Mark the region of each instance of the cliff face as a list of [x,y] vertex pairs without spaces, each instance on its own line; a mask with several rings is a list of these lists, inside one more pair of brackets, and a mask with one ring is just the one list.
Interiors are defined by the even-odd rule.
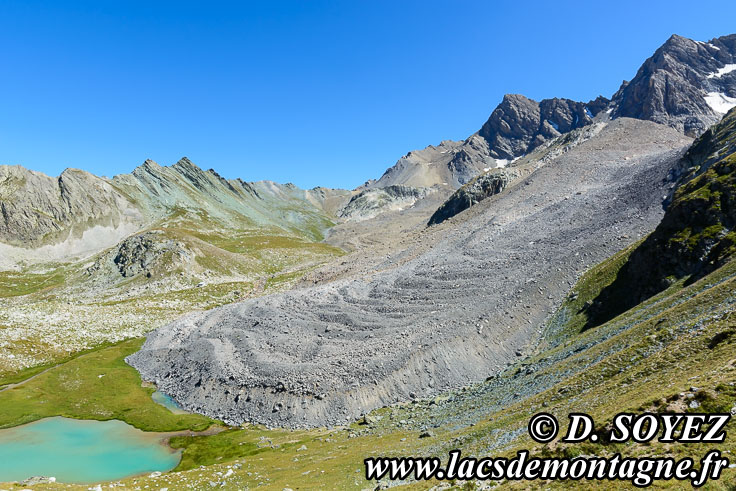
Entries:
[[712,127],[698,139],[685,156],[684,161],[690,167],[682,185],[676,191],[659,226],[631,255],[614,282],[602,291],[590,308],[587,327],[599,325],[665,289],[683,277],[689,284],[720,267],[736,254],[736,159],[736,109],[732,109],[720,123]]

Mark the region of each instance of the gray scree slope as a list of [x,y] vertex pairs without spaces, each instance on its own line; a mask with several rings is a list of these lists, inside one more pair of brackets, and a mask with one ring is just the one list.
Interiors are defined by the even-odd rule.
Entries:
[[206,312],[192,314],[150,334],[142,349],[127,361],[186,408],[231,422],[248,421],[288,427],[338,425],[346,422],[371,409],[414,397],[423,397],[494,374],[536,338],[537,330],[585,268],[596,263],[652,230],[663,214],[661,203],[670,186],[667,175],[691,141],[670,127],[624,118],[610,122],[599,134],[473,208],[421,234],[427,251],[407,261],[367,275],[251,300]]

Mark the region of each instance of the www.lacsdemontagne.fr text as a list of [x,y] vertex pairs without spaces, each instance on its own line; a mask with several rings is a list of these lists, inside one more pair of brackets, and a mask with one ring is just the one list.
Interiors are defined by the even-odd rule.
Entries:
[[[689,481],[692,486],[700,487],[709,480],[717,480],[730,461],[714,449],[707,452],[699,461],[699,465],[690,457],[675,459],[671,457],[625,457],[618,453],[608,457],[584,456],[571,458],[555,457],[531,457],[528,450],[521,450],[512,458],[498,457],[462,457],[460,450],[450,450],[446,466],[439,457],[381,457],[365,459],[366,479],[371,480],[387,479],[394,480],[476,480],[495,481],[512,480],[626,481],[638,487],[648,486],[657,481]],[[656,438],[662,443],[722,443],[726,436],[725,427],[731,416],[727,414],[643,414],[619,413],[613,420],[613,431],[606,436],[609,442],[625,442],[648,443]],[[566,443],[595,442],[600,440],[591,417],[583,413],[570,413],[567,434],[560,440]],[[559,425],[555,417],[547,413],[539,413],[530,419],[528,429],[533,440],[540,443],[550,442],[557,436]]]
[[676,459],[670,458],[624,458],[619,453],[611,457],[541,458],[531,458],[527,450],[519,451],[514,458],[463,458],[459,449],[449,452],[448,465],[443,466],[440,459],[435,457],[425,458],[410,457],[394,458],[365,458],[366,476],[368,480],[388,479],[395,480],[415,479],[420,480],[436,479],[441,480],[570,480],[627,481],[639,487],[650,486],[654,481],[671,480],[689,481],[694,486],[702,486],[708,479],[718,479],[723,469],[728,466],[729,461],[716,450],[707,453],[700,461],[699,470],[691,458]]

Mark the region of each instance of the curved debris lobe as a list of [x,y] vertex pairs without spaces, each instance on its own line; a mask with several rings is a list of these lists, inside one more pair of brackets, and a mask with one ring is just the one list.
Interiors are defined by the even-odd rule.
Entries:
[[502,369],[533,341],[548,314],[559,304],[577,277],[586,269],[655,228],[662,215],[662,198],[671,184],[665,179],[691,140],[662,125],[623,118],[609,123],[598,135],[572,149],[459,216],[433,228],[423,237],[428,243],[425,252],[391,269],[322,285],[254,299],[186,317],[150,334],[143,348],[127,361],[187,409],[235,423],[247,421],[288,427],[340,425],[371,409],[415,397],[424,397],[483,378]]

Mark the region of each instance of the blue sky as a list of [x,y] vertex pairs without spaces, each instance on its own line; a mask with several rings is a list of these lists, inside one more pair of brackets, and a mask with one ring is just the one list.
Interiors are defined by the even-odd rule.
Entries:
[[68,166],[108,176],[130,171],[148,157],[166,166],[186,155],[203,168],[215,168],[222,176],[250,180],[269,179],[303,186],[356,187],[369,178],[376,178],[406,152],[448,139],[462,139],[477,131],[506,92],[521,93],[533,98],[564,97],[581,100],[611,95],[673,32],[703,41],[736,31],[736,2],[619,1],[613,2],[372,1],[148,2],[98,0],[87,2],[0,1],[0,95],[0,164],[18,164],[56,176]]

